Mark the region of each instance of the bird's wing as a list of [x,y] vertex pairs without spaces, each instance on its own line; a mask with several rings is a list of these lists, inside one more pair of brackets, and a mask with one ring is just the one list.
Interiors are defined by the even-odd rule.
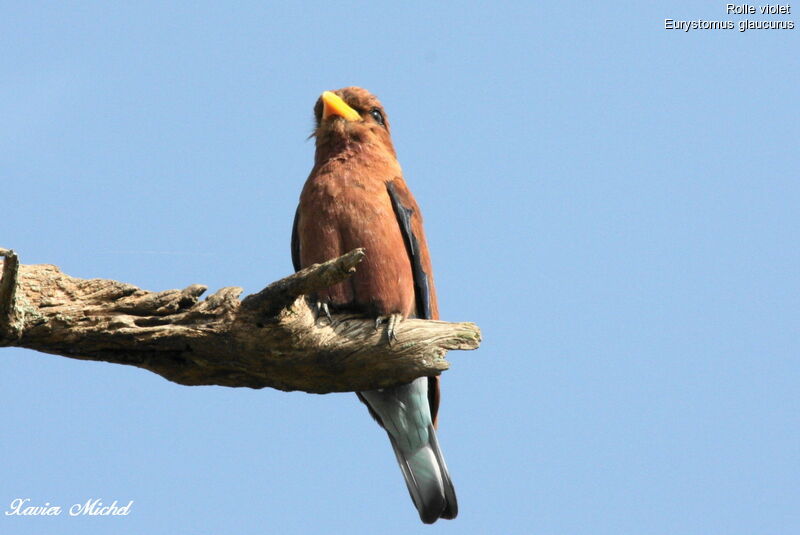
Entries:
[[300,254],[300,246],[298,234],[298,223],[300,212],[300,207],[298,206],[294,219],[291,238],[291,253],[293,266],[295,271],[299,271],[301,269]]
[[[413,196],[402,181],[387,182],[387,189],[402,232],[412,266],[417,313],[417,318],[428,319],[438,319],[438,304],[432,276],[431,263],[422,225],[422,218]],[[434,427],[437,423],[440,399],[439,376],[428,377],[428,398]]]
[[394,211],[401,229],[412,266],[417,314],[417,318],[428,319],[434,319],[433,306],[434,296],[431,279],[429,275],[430,269],[427,254],[427,246],[424,240],[424,236],[418,236],[414,222],[419,216],[416,206],[409,194],[407,189],[392,182],[387,182],[387,188]]

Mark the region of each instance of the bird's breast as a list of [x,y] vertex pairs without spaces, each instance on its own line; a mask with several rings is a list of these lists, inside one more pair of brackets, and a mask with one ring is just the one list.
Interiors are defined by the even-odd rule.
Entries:
[[400,313],[410,316],[414,311],[415,301],[412,268],[402,233],[387,190],[387,182],[399,175],[400,170],[377,162],[346,161],[332,161],[314,169],[305,186],[300,201],[300,219],[298,224],[301,264],[305,266],[327,260],[359,247],[366,248],[366,257],[349,280],[331,289],[330,296],[335,305],[355,305],[369,313],[379,314]]

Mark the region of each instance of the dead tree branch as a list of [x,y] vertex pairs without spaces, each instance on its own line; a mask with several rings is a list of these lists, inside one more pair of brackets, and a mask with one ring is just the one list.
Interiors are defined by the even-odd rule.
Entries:
[[19,265],[18,259],[14,251],[0,248],[0,256],[5,258],[2,271],[2,279],[0,279],[0,338],[8,336],[13,337],[16,333],[14,329],[15,292],[17,281]]
[[364,390],[385,387],[440,373],[449,366],[443,355],[450,349],[476,349],[480,343],[480,331],[475,324],[409,319],[400,323],[396,331],[398,340],[389,344],[384,329],[376,329],[374,319],[355,315],[334,314],[331,323],[325,318],[317,318],[304,297],[349,277],[366,254],[361,248],[326,263],[314,265],[276,282],[240,301],[241,288],[226,287],[200,301],[207,287],[195,284],[181,290],[152,292],[112,280],[72,278],[51,265],[20,265],[13,251],[0,248],[0,256],[4,257],[0,287],[0,345],[21,347],[72,358],[131,365],[147,369],[177,383],[187,385],[215,385],[258,388],[268,387],[317,393]]

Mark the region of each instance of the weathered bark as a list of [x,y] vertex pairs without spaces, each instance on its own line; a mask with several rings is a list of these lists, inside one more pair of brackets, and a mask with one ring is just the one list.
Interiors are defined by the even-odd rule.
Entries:
[[72,278],[51,265],[20,265],[14,252],[0,248],[0,256],[5,256],[0,283],[0,346],[16,346],[73,358],[131,365],[147,369],[179,384],[263,387],[319,393],[364,390],[385,387],[436,374],[448,368],[444,355],[450,349],[477,349],[481,333],[475,324],[409,319],[397,325],[397,339],[390,344],[384,328],[376,329],[374,318],[352,315],[334,314],[331,320],[316,317],[304,297],[347,278],[366,254],[361,248],[333,260],[315,265],[283,279],[240,301],[241,288],[226,287],[199,302],[207,287],[195,284],[181,290],[152,292],[112,280]]

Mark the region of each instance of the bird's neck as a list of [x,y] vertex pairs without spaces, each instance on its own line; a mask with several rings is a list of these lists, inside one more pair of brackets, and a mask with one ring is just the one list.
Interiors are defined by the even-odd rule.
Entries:
[[324,143],[317,145],[315,156],[315,167],[319,168],[331,162],[346,162],[350,165],[357,165],[362,162],[367,165],[384,164],[396,162],[396,158],[393,148],[387,148],[376,143],[359,140],[338,138],[328,140]]

